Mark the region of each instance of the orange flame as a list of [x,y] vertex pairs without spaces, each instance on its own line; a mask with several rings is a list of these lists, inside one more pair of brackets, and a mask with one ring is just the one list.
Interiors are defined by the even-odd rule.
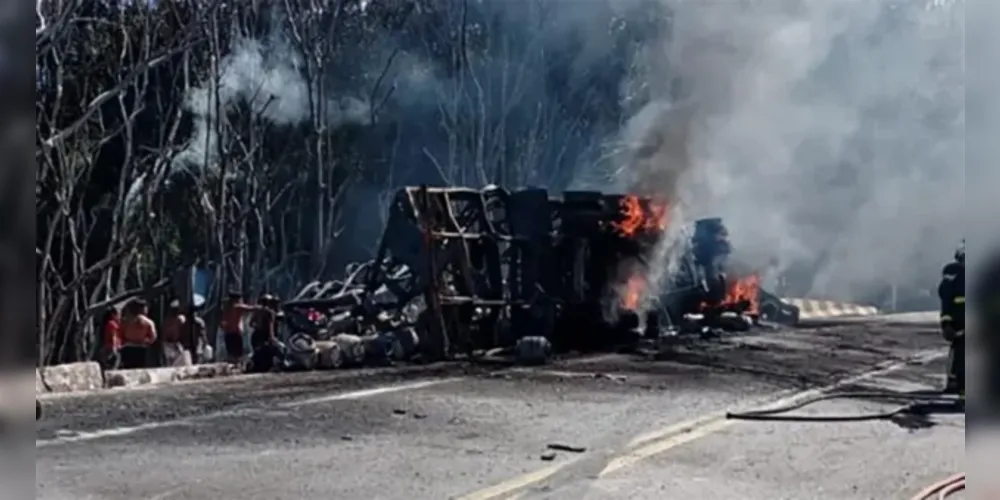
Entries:
[[[723,309],[731,309],[745,306],[744,313],[750,315],[758,315],[760,303],[760,283],[759,275],[755,274],[751,274],[744,277],[739,278],[728,284],[726,296],[716,307]],[[703,311],[712,307],[710,303],[702,303],[700,309]]]
[[742,303],[747,303],[746,314],[755,315],[759,314],[760,290],[760,280],[758,274],[751,274],[734,281],[728,288],[726,298],[724,303],[734,305]]
[[633,195],[626,195],[620,202],[621,213],[624,218],[619,222],[613,222],[611,225],[625,236],[632,236],[643,226],[644,212],[641,206],[639,198]]
[[634,275],[627,280],[622,298],[622,307],[629,311],[638,311],[642,296],[647,286],[645,278],[640,275]]
[[635,236],[640,230],[649,231],[661,231],[667,228],[668,220],[668,212],[666,203],[649,202],[648,213],[643,207],[642,202],[638,196],[629,194],[624,196],[620,202],[622,220],[611,225],[623,235],[627,237]]

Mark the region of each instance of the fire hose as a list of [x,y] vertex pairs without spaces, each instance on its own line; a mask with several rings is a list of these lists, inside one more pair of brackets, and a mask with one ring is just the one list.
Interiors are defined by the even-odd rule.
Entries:
[[965,473],[959,473],[931,485],[922,490],[910,499],[913,500],[942,500],[947,498],[953,494],[964,490],[966,485],[966,477]]
[[[745,412],[727,412],[727,419],[759,421],[810,422],[852,422],[886,420],[892,420],[907,416],[925,416],[932,413],[954,411],[962,409],[964,405],[962,399],[933,393],[901,393],[877,392],[848,392],[824,394],[785,406]],[[833,415],[787,415],[787,413],[818,402],[845,398],[890,401],[904,401],[904,405],[888,411],[857,414]],[[929,486],[915,496],[910,500],[943,500],[955,493],[965,490],[965,473],[960,473]]]
[[[736,420],[802,422],[851,422],[885,420],[892,420],[900,417],[916,415],[920,416],[941,412],[951,412],[961,407],[961,399],[932,393],[903,393],[870,391],[872,392],[848,392],[824,394],[785,406],[744,412],[728,412],[725,418]],[[834,415],[788,415],[789,412],[800,409],[815,403],[834,399],[862,399],[888,401],[903,401],[904,405],[888,411],[858,414]]]

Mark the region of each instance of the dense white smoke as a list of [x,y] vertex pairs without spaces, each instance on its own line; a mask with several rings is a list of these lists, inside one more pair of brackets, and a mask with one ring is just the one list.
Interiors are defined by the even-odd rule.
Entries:
[[[175,156],[166,174],[171,175],[184,170],[197,177],[218,174],[219,152],[240,149],[233,144],[239,125],[229,123],[228,116],[236,106],[245,106],[251,116],[263,123],[280,127],[300,125],[308,121],[321,98],[326,100],[320,108],[325,113],[328,125],[334,127],[351,123],[365,123],[369,118],[369,106],[362,100],[344,92],[322,92],[305,78],[301,54],[291,48],[286,38],[277,32],[264,40],[237,37],[218,65],[218,73],[201,81],[188,81],[184,107],[192,115],[192,131],[181,150]],[[126,205],[131,213],[149,179],[146,174],[141,174],[126,193]],[[240,170],[228,172],[230,178],[239,177]]]
[[[328,95],[305,79],[301,54],[290,47],[284,37],[276,33],[264,42],[246,38],[237,38],[229,52],[220,62],[218,75],[191,88],[186,97],[186,107],[194,116],[194,130],[185,150],[176,157],[177,165],[184,167],[198,166],[210,172],[216,165],[216,159],[220,143],[226,148],[226,137],[219,137],[231,128],[225,125],[225,115],[234,105],[247,105],[253,116],[267,123],[279,126],[294,126],[308,121],[318,101]],[[328,125],[334,127],[347,123],[364,123],[369,117],[369,106],[359,99],[342,93],[335,93],[321,109],[325,111]]]
[[[775,259],[797,293],[843,299],[874,300],[891,285],[912,289],[928,289],[963,234],[965,201],[964,112],[964,3],[870,0],[668,1],[674,13],[674,32],[657,47],[647,47],[648,71],[636,77],[661,86],[655,100],[633,120],[644,125],[627,130],[626,141],[648,149],[630,164],[629,186],[655,186],[661,193],[680,200],[683,212],[691,217],[714,215],[724,218],[741,259],[762,269]],[[663,140],[655,130],[669,127],[681,130],[669,133],[675,140]]]

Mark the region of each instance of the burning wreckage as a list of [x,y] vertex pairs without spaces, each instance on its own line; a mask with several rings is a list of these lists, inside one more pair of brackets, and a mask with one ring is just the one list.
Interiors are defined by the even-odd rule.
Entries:
[[647,276],[656,256],[655,248],[667,226],[668,206],[647,198],[570,190],[557,199],[541,188],[524,190],[406,187],[396,193],[378,252],[373,261],[349,266],[345,280],[310,284],[284,306],[286,325],[293,334],[286,339],[284,365],[288,368],[327,368],[404,360],[427,362],[461,358],[474,360],[501,352],[511,353],[524,362],[543,362],[551,352],[632,348],[644,339],[664,339],[727,329],[745,329],[760,319],[794,324],[798,310],[761,290],[755,273],[734,274],[729,268],[730,243],[722,219],[702,219],[694,223],[689,248],[658,290],[648,290]]

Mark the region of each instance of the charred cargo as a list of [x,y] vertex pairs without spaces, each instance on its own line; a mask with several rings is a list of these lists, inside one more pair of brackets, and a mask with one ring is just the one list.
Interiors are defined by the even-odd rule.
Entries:
[[[419,339],[419,356],[428,361],[463,355],[476,356],[495,347],[513,347],[521,338],[547,338],[555,351],[600,349],[634,341],[640,324],[677,323],[689,314],[736,308],[745,313],[759,306],[758,292],[743,290],[745,300],[733,300],[734,283],[726,279],[727,258],[732,251],[721,219],[706,219],[695,223],[691,245],[678,271],[661,290],[646,290],[645,272],[667,225],[667,205],[646,198],[587,191],[569,191],[556,198],[543,189],[507,190],[495,187],[483,189],[425,187],[403,187],[393,198],[387,225],[374,260],[351,269],[347,280],[324,285],[314,284],[285,306],[294,330],[347,332],[359,335],[388,330],[413,329]],[[321,326],[306,316],[318,313],[324,319]]]

